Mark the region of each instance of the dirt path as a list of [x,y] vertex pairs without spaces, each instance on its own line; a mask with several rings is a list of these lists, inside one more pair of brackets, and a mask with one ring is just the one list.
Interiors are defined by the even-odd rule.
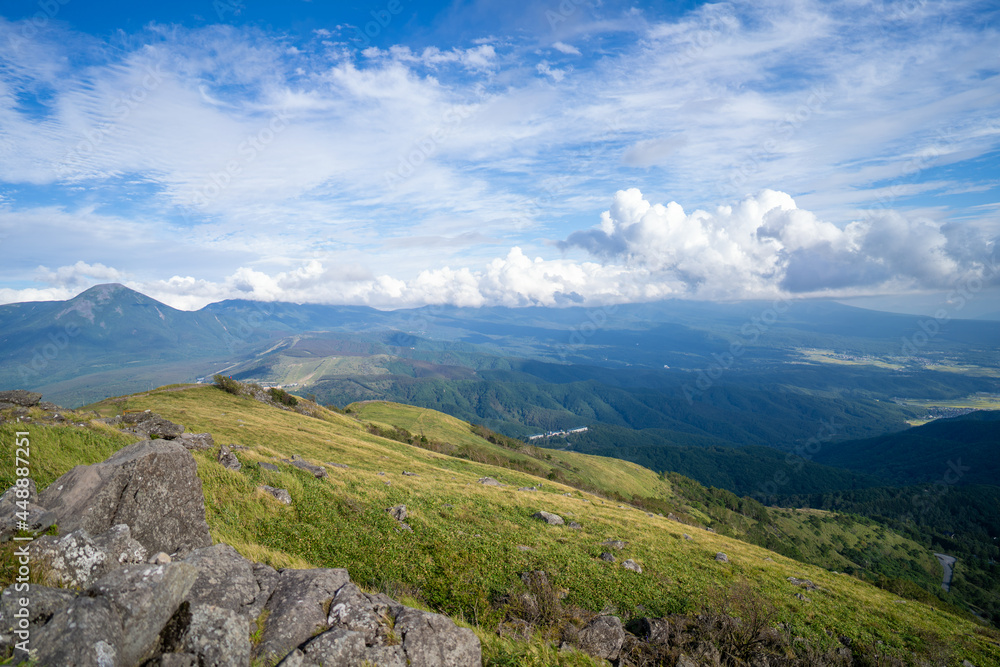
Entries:
[[942,588],[949,593],[953,576],[953,566],[957,559],[955,557],[939,553],[935,553],[943,568],[943,579]]

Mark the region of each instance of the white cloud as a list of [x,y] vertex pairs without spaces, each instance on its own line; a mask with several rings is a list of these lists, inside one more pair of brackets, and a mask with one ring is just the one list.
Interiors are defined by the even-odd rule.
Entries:
[[582,55],[579,49],[571,45],[564,43],[560,41],[557,41],[552,44],[552,47],[563,54],[580,56]]
[[[944,201],[932,212],[928,196],[994,187],[982,174],[965,176],[962,167],[1000,148],[1000,78],[984,65],[996,61],[994,28],[962,21],[976,3],[921,3],[918,11],[900,14],[896,4],[770,0],[708,4],[678,18],[655,22],[635,13],[610,19],[583,7],[552,34],[353,50],[236,26],[147,26],[115,46],[53,24],[39,39],[10,47],[20,25],[0,20],[0,55],[6,70],[0,89],[0,236],[9,260],[0,270],[0,285],[22,285],[37,267],[104,267],[170,298],[191,303],[237,295],[391,305],[441,301],[519,304],[683,294],[734,296],[779,291],[861,290],[890,280],[900,287],[940,284],[971,268],[984,240],[1000,234],[994,215]],[[629,183],[637,193],[614,200],[604,228],[573,233],[607,205],[607,196]],[[593,262],[545,258],[548,240],[565,238],[576,257],[590,249]],[[458,243],[424,244],[417,253],[385,240],[455,238]],[[796,194],[752,196],[721,213],[715,205],[770,188]],[[571,69],[551,66],[553,50],[575,57]],[[600,45],[599,57],[583,56],[574,44]],[[98,276],[68,272],[78,286]],[[866,217],[858,209],[900,209]],[[947,181],[928,171],[948,165]],[[927,219],[913,213],[917,196]]]
[[[971,242],[982,250],[976,255],[957,256],[950,251],[947,229],[927,219],[909,219],[891,210],[838,226],[798,207],[788,194],[768,189],[734,204],[687,213],[679,203],[651,204],[636,188],[617,192],[596,226],[573,233],[561,244],[564,250],[583,249],[598,261],[530,256],[517,246],[477,267],[423,269],[411,277],[373,273],[363,266],[311,260],[284,271],[268,272],[243,265],[218,281],[178,275],[166,280],[129,280],[127,285],[176,307],[190,309],[223,299],[360,304],[386,308],[439,304],[466,306],[588,305],[676,298],[717,299],[772,298],[778,296],[842,296],[892,291],[944,289],[977,277],[1000,283],[1000,277],[984,271],[984,262],[996,243],[980,235]],[[39,267],[40,277],[54,286],[48,290],[5,290],[0,296],[5,301],[33,298],[66,298],[72,287],[78,291],[98,282],[122,279],[126,274],[117,268],[81,262],[51,270]]]

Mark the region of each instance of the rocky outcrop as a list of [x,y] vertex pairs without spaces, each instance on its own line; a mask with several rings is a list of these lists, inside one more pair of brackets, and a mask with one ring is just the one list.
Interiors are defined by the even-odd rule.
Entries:
[[611,661],[616,660],[620,653],[625,637],[625,631],[620,619],[614,616],[598,616],[580,630],[578,636],[578,644],[580,649],[593,656]]
[[38,503],[54,513],[61,532],[65,533],[84,528],[92,537],[104,533],[117,524],[127,524],[132,536],[150,552],[185,553],[197,548],[212,545],[204,512],[204,498],[194,459],[183,446],[166,440],[151,440],[132,444],[118,451],[104,462],[87,466],[77,466],[54,482],[39,495]]
[[[0,597],[0,654],[12,648],[25,594],[31,599],[27,620],[36,664],[68,667],[248,667],[254,659],[262,664],[307,665],[373,664],[424,667],[481,665],[481,646],[474,634],[440,615],[409,608],[383,595],[366,594],[350,582],[346,569],[280,570],[247,560],[228,544],[211,544],[205,519],[204,500],[193,457],[181,443],[157,440],[132,444],[98,465],[76,467],[37,496],[38,506],[58,519],[63,535],[38,537],[29,548],[34,562],[44,561],[53,584],[74,586],[73,590],[30,584],[27,593],[8,587]],[[251,631],[257,631],[258,645],[251,644]],[[405,508],[395,512],[405,519]]]
[[23,390],[8,390],[4,391],[0,391],[0,404],[10,404],[23,407],[33,407],[39,404],[42,398],[42,394]]
[[202,433],[194,434],[184,432],[175,440],[189,450],[202,451],[214,448],[214,440],[210,433]]
[[330,628],[304,644],[280,663],[281,667],[315,667],[327,665],[377,664],[382,665],[423,665],[427,667],[448,667],[452,665],[481,665],[481,647],[473,632],[457,626],[444,616],[405,607],[384,595],[364,593],[352,583],[346,583],[336,593],[332,601],[327,621]]
[[185,430],[184,426],[172,422],[151,411],[147,410],[143,412],[128,412],[102,421],[122,430],[149,439],[173,439],[181,437]]

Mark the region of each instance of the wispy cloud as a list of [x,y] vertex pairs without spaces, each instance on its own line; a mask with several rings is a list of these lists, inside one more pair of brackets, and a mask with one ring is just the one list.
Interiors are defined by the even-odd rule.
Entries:
[[[679,17],[582,5],[560,22],[534,17],[535,30],[493,31],[459,43],[407,44],[355,49],[328,30],[300,38],[237,25],[190,28],[153,24],[111,43],[55,25],[34,40],[13,41],[23,24],[0,20],[0,241],[13,259],[0,272],[3,300],[104,280],[98,266],[187,306],[222,295],[399,305],[447,300],[464,303],[558,303],[565,299],[655,298],[663,295],[735,296],[712,286],[711,275],[742,276],[747,292],[837,293],[893,283],[897,289],[934,284],[973,267],[955,245],[991,242],[1000,228],[978,210],[998,189],[981,165],[996,164],[1000,137],[1000,84],[996,29],[970,19],[981,6],[975,2],[861,4],[769,1],[705,5]],[[615,194],[636,187],[642,201],[677,201],[712,214],[685,224],[736,243],[729,255],[722,245],[666,246],[674,271],[629,254],[622,225],[599,239],[589,227]],[[748,192],[786,191],[819,222],[806,230],[816,243],[789,248],[793,224],[738,243],[740,221],[714,213],[719,205],[744,206]],[[865,241],[924,252],[926,271],[863,247]],[[55,286],[38,267],[80,267]],[[58,241],[43,244],[24,229],[27,220]],[[935,214],[924,220],[931,196],[942,198]],[[420,253],[407,252],[406,238],[419,242]],[[952,231],[960,220],[975,233]]]

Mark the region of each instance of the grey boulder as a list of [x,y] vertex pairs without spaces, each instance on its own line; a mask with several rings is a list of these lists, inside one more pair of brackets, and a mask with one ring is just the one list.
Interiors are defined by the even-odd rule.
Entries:
[[581,650],[593,656],[607,660],[616,660],[620,653],[625,637],[625,632],[620,619],[614,616],[597,616],[580,630],[578,636],[578,645]]
[[532,515],[532,517],[544,521],[550,525],[564,525],[565,523],[563,519],[558,515],[544,511],[540,511]]
[[270,612],[260,645],[256,649],[256,655],[267,661],[282,658],[316,633],[327,628],[327,606],[339,589],[350,580],[346,569],[320,569],[298,570],[286,569],[279,572],[277,584],[265,607]]
[[211,545],[211,539],[205,519],[204,497],[194,458],[181,444],[163,440],[151,440],[132,444],[118,451],[104,462],[86,466],[77,466],[56,480],[39,495],[39,503],[53,512],[62,531],[74,531],[84,527],[91,535],[102,534],[118,523],[128,525],[132,536],[150,552],[185,553],[193,549]]

